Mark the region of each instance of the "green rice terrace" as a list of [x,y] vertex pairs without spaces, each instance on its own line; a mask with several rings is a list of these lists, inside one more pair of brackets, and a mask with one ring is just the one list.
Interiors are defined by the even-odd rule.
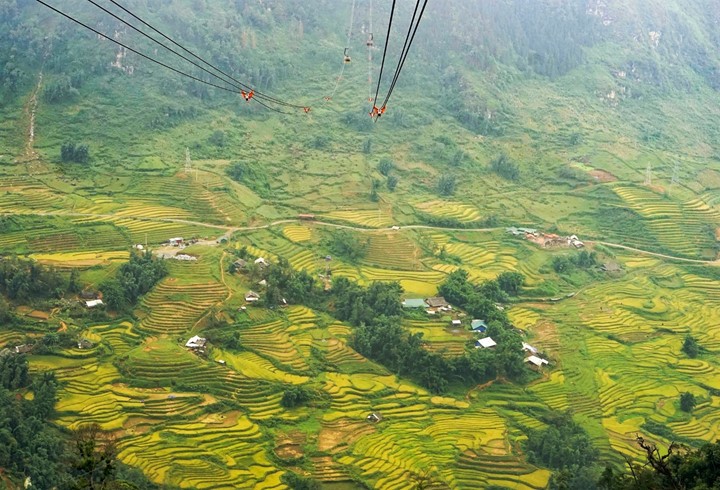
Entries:
[[[701,0],[577,2],[498,2],[430,2],[385,116],[368,118],[390,11],[389,2],[351,1],[168,1],[160,8],[145,0],[119,2],[254,87],[311,111],[265,100],[275,111],[181,77],[93,35],[37,3],[0,0],[0,374],[14,359],[27,358],[30,382],[7,375],[0,396],[22,405],[42,400],[39,380],[52,371],[57,385],[55,408],[45,414],[52,432],[68,438],[91,425],[112,442],[115,457],[136,481],[131,488],[264,489],[515,489],[672,488],[598,485],[605,466],[621,472],[647,457],[637,435],[666,451],[674,441],[692,449],[720,439],[720,104],[718,13]],[[83,1],[48,2],[150,54],[153,44]],[[541,437],[572,430],[586,438],[589,462],[570,467],[544,458]],[[0,488],[16,489],[30,476],[36,488],[88,488],[79,469],[69,484],[5,463],[0,453]],[[414,2],[398,2],[399,31],[407,29]],[[394,69],[401,46],[390,46],[387,63]],[[207,75],[186,63],[182,68],[201,78]],[[558,28],[537,28],[534,17]],[[341,57],[348,42],[354,61]]]

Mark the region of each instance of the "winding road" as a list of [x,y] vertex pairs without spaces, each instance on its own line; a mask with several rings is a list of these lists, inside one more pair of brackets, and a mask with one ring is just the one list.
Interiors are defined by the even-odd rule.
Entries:
[[[128,219],[147,222],[177,223],[226,231],[216,240],[227,239],[234,233],[263,230],[286,224],[299,223],[310,223],[314,225],[350,230],[358,232],[369,233],[380,231],[391,231],[392,227],[373,228],[361,227],[317,220],[302,220],[298,218],[291,218],[279,220],[263,225],[240,227],[215,224],[177,218],[157,218],[107,214],[84,213],[60,211],[38,211],[14,212],[0,211],[0,216],[41,216],[64,217],[80,217],[114,219]],[[654,252],[616,243],[601,241],[594,241],[586,240],[587,244],[596,244],[668,260],[705,265],[720,266],[720,260],[709,260],[693,259]],[[435,226],[434,225],[403,225],[401,229],[412,229],[449,231],[483,232],[488,233],[503,230],[505,227],[475,228],[450,228]]]

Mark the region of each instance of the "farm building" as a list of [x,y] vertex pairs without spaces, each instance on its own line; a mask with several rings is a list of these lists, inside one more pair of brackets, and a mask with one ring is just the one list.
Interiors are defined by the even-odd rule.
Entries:
[[86,307],[89,308],[93,308],[98,306],[103,305],[103,301],[100,299],[97,299],[93,300],[89,300],[85,302]]
[[402,303],[403,308],[423,308],[427,306],[427,305],[424,299],[405,299]]
[[382,420],[382,416],[378,413],[373,412],[375,413],[372,413],[366,417],[366,420],[373,423],[377,423],[381,421]]
[[315,215],[313,214],[299,214],[298,217],[298,219],[305,220],[315,220]]
[[25,344],[17,346],[14,349],[14,353],[17,354],[24,354],[29,352],[33,350],[34,345],[32,344]]
[[484,320],[474,319],[471,322],[471,330],[475,332],[477,332],[484,333],[487,329],[487,325]]
[[265,287],[267,287],[267,280],[263,279],[262,280],[258,282],[258,285],[264,288]]
[[432,297],[426,299],[425,302],[430,308],[446,308],[450,305],[449,304],[445,299],[444,297]]
[[245,301],[248,302],[256,302],[260,300],[260,296],[256,293],[253,291],[248,291],[245,295]]
[[601,267],[602,272],[608,272],[612,273],[621,272],[622,268],[620,264],[616,262],[606,262],[608,263],[604,263]]
[[181,237],[173,237],[175,238],[170,238],[168,241],[171,246],[179,246],[183,244],[183,238]]
[[498,344],[490,337],[486,337],[477,341],[475,347],[478,348],[491,348],[496,346]]
[[80,349],[89,349],[93,347],[95,345],[90,340],[86,339],[80,339],[77,344],[77,348]]
[[191,337],[185,345],[187,348],[194,349],[202,349],[206,346],[207,340],[196,335],[196,336]]
[[538,367],[549,364],[549,361],[546,360],[533,355],[527,358],[526,361]]
[[243,259],[237,259],[233,264],[235,268],[235,270],[243,270],[247,267],[247,263],[248,262]]
[[83,291],[80,293],[80,297],[84,300],[92,300],[97,299],[98,295],[98,293],[94,291]]
[[198,261],[197,257],[186,254],[178,254],[174,256],[175,261],[176,260],[185,261]]
[[458,319],[455,319],[451,321],[451,325],[455,327],[460,326],[462,325],[462,321]]
[[536,354],[538,351],[536,348],[529,344],[525,342],[522,342],[522,347],[524,351],[529,352],[532,354]]

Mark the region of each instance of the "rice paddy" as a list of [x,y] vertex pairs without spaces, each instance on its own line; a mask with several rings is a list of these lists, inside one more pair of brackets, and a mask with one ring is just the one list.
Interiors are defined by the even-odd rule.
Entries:
[[[95,344],[89,349],[67,348],[51,356],[31,356],[31,369],[53,368],[62,384],[58,405],[58,424],[71,428],[92,421],[118,436],[121,460],[142,469],[151,479],[188,488],[287,488],[280,479],[289,469],[277,452],[292,432],[293,468],[337,488],[354,488],[355,480],[375,489],[399,489],[423,474],[437,487],[456,489],[498,487],[532,490],[546,488],[551,472],[528,463],[521,450],[528,431],[545,426],[536,414],[544,410],[571,410],[591,435],[606,462],[622,462],[620,455],[639,456],[632,439],[637,432],[664,443],[668,434],[686,441],[711,441],[720,436],[720,367],[716,359],[720,342],[720,282],[710,269],[622,251],[609,258],[622,264],[625,272],[615,278],[597,272],[581,285],[563,281],[549,267],[553,253],[498,232],[451,231],[439,229],[389,229],[393,224],[416,223],[415,212],[474,225],[484,217],[485,208],[457,201],[443,201],[420,193],[413,204],[369,205],[350,191],[324,196],[317,204],[317,219],[365,229],[357,233],[369,242],[365,256],[353,263],[327,250],[323,224],[301,221],[255,230],[238,230],[229,244],[196,245],[186,251],[200,258],[198,262],[167,261],[170,274],[139,302],[133,317],[85,324],[82,336]],[[333,277],[347,277],[365,285],[375,281],[399,281],[408,297],[431,297],[449,273],[463,267],[474,281],[490,280],[506,270],[523,272],[528,295],[507,306],[510,319],[550,363],[526,387],[499,382],[437,397],[365,358],[352,348],[352,328],[300,305],[270,311],[255,304],[240,312],[247,289],[262,290],[248,274],[227,272],[231,256],[243,247],[253,256],[275,261],[281,258],[316,277],[329,267]],[[122,172],[112,184],[116,197],[96,190],[90,181],[54,182],[52,188],[31,177],[0,176],[0,213],[16,214],[0,236],[0,253],[21,253],[44,264],[79,270],[86,283],[97,285],[125,260],[132,244],[160,244],[172,236],[218,238],[224,230],[201,225],[254,226],[298,214],[261,198],[252,191],[209,170],[228,163],[207,160],[197,179],[172,171],[152,177]],[[643,221],[645,234],[604,226],[586,228],[593,238],[691,258],[709,257],[715,245],[707,229],[720,224],[720,215],[710,194],[677,199],[634,184],[612,181],[601,184]],[[419,313],[402,321],[409,332],[422,334],[427,349],[449,357],[462,354],[477,336],[468,329],[469,317],[459,326],[450,326],[450,318]],[[241,349],[233,350],[211,343],[206,357],[184,348],[188,337],[202,334],[217,317],[227,322],[226,333],[237,333]],[[290,386],[302,386],[317,394],[317,402],[293,409],[282,406],[283,392]],[[275,187],[291,193],[283,203],[305,202],[307,189],[283,177]],[[697,359],[688,359],[680,350],[685,334],[691,333],[705,350]],[[676,400],[685,390],[694,393],[700,403],[692,415],[680,411]],[[41,332],[58,321],[51,312],[27,311]],[[27,331],[0,331],[0,346],[24,339]],[[551,215],[561,206],[548,198],[533,209]],[[662,424],[670,433],[647,433],[648,423]],[[365,421],[370,412],[383,415],[378,424]],[[548,286],[562,301],[546,300]]]

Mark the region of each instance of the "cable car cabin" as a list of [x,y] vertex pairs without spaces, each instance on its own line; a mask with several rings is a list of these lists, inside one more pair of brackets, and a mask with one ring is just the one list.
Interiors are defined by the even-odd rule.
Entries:
[[369,47],[373,47],[374,45],[374,40],[373,35],[371,32],[369,35],[368,41],[367,39],[366,45]]
[[348,53],[348,48],[345,48],[344,53],[344,63],[349,63],[351,62],[351,58]]

